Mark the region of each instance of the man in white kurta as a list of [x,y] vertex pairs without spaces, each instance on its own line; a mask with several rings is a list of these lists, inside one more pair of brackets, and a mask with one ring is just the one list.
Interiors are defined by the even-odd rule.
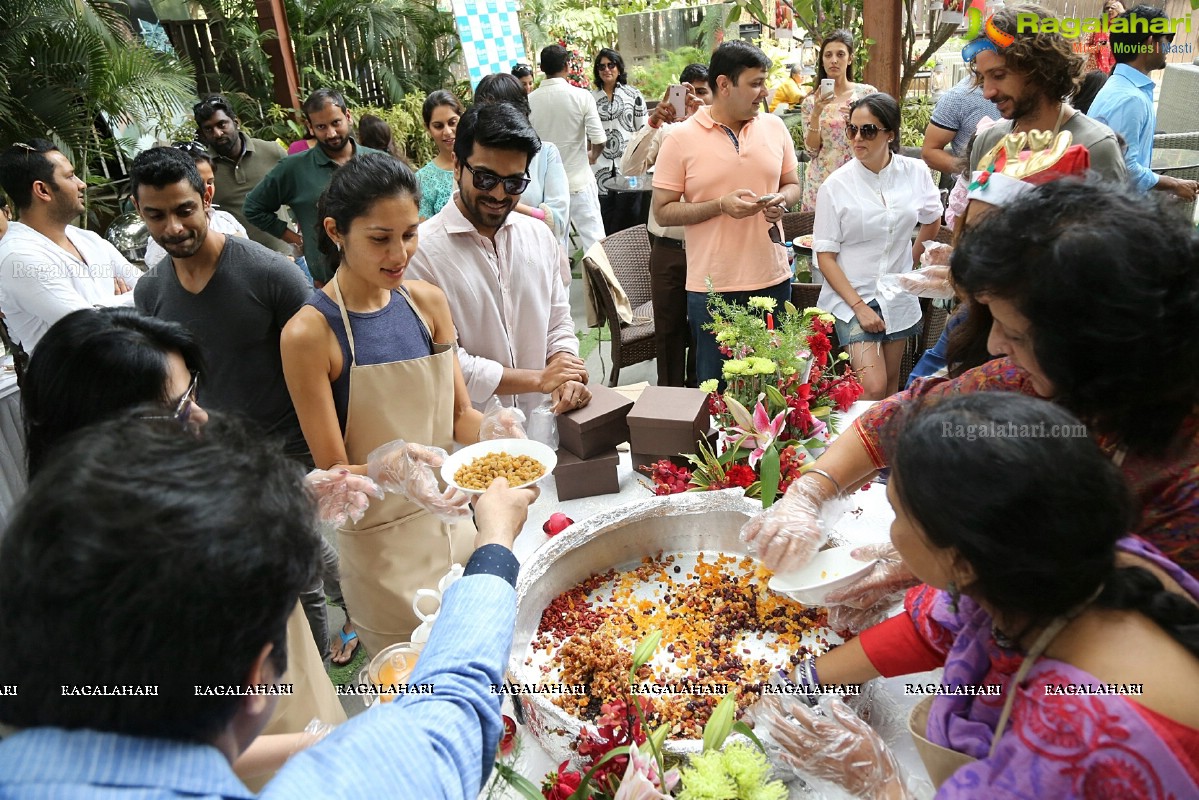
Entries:
[[99,306],[132,304],[132,288],[141,273],[101,236],[68,224],[84,213],[83,194],[85,184],[76,176],[72,165],[49,141],[36,139],[12,145],[0,154],[0,181],[20,212],[21,222],[12,223],[0,243],[0,308],[12,338],[30,355],[49,327],[72,311]]
[[471,401],[480,409],[493,394],[506,406],[517,406],[527,414],[548,398],[556,413],[585,405],[590,398],[566,291],[558,272],[558,242],[540,220],[511,212],[523,188],[520,184],[540,141],[525,118],[506,103],[474,107],[461,118],[457,132],[455,178],[459,188],[442,210],[419,226],[419,248],[410,261],[404,277],[425,280],[440,287],[447,296],[457,332],[458,353]]

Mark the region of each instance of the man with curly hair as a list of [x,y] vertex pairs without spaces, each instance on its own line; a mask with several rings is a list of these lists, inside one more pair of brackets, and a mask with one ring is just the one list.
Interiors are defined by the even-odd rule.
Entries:
[[1004,121],[979,134],[971,152],[971,172],[977,170],[982,161],[1006,134],[1033,131],[1070,131],[1074,144],[1081,144],[1089,150],[1092,169],[1109,180],[1127,181],[1128,174],[1117,137],[1109,127],[1071,108],[1066,100],[1076,89],[1083,75],[1085,58],[1073,52],[1070,41],[1061,34],[1031,30],[1027,24],[1017,25],[1018,19],[1026,20],[1033,14],[1038,20],[1052,16],[1045,8],[1031,4],[1013,4],[996,11],[984,32],[963,50],[964,57],[970,61],[985,98],[994,102]]

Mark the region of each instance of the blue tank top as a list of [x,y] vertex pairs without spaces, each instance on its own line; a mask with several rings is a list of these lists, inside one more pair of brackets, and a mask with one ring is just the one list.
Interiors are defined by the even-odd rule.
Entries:
[[[364,313],[346,310],[354,336],[355,350],[353,363],[363,366],[410,360],[430,356],[434,349],[429,332],[417,314],[405,292],[393,290],[388,305],[379,311]],[[348,339],[338,304],[318,289],[306,303],[322,313],[337,338],[343,357],[342,372],[332,384],[333,397],[341,430],[344,436],[348,412],[351,357]]]

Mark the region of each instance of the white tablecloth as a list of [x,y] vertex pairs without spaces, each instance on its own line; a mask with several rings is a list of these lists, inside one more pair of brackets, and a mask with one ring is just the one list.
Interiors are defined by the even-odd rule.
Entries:
[[[514,554],[523,562],[550,539],[542,531],[542,526],[551,514],[560,511],[577,522],[601,511],[648,498],[651,494],[649,477],[632,472],[630,454],[622,451],[619,465],[620,493],[560,502],[552,478],[542,482],[540,497],[530,509],[528,521],[514,545]],[[868,489],[856,492],[852,499],[854,513],[847,514],[836,527],[836,535],[850,543],[862,543],[888,540],[890,525],[894,515],[885,497],[885,487],[880,484],[868,484]],[[516,769],[537,784],[545,773],[557,767],[522,725],[520,729],[522,754]],[[922,776],[926,774],[905,727],[893,724],[881,731],[907,770]],[[921,698],[903,696],[903,683],[919,679],[915,675],[900,679],[880,680],[880,693],[888,704],[893,704],[902,709],[909,708]],[[841,430],[874,403],[858,402],[842,417]],[[510,789],[494,796],[515,798],[520,796]],[[511,700],[505,699],[505,713],[512,717]],[[817,796],[797,789],[795,797],[813,797]],[[893,711],[891,718],[906,717]],[[515,643],[521,649],[528,643]],[[930,784],[927,794],[932,795]]]
[[[0,530],[6,525],[12,508],[24,493],[26,485],[25,474],[25,438],[20,406],[20,398],[15,375],[11,370],[3,369],[0,373]],[[4,360],[4,367],[11,363],[11,356]]]

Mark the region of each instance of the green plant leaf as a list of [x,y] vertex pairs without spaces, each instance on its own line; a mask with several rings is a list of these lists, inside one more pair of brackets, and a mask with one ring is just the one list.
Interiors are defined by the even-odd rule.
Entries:
[[763,508],[769,508],[773,503],[777,495],[781,477],[780,457],[777,447],[772,445],[764,454],[760,462],[761,496]]
[[495,769],[502,779],[528,800],[544,800],[544,795],[537,786],[507,765],[497,761],[495,765]]
[[651,659],[661,640],[662,636],[662,630],[653,630],[647,634],[634,651],[632,666],[630,672],[630,680],[634,678],[636,672]]
[[774,384],[767,384],[765,387],[765,392],[770,408],[772,414],[776,413],[786,407],[786,400],[779,389]]
[[758,748],[760,751],[765,752],[765,748],[763,744],[748,724],[740,720],[735,720],[732,725],[732,731],[743,735],[750,739]]
[[736,707],[736,697],[735,690],[730,689],[713,711],[703,731],[703,752],[719,750],[728,736],[732,729]]
[[667,723],[662,725],[652,733],[648,740],[651,747],[655,753],[660,752],[668,735],[670,734],[671,724]]

